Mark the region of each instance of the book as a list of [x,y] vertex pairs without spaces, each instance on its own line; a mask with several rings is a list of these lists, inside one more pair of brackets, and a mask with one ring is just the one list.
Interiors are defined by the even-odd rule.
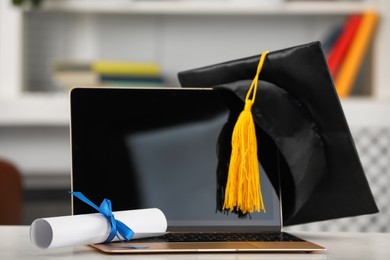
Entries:
[[91,71],[72,71],[68,70],[70,71],[57,71],[53,73],[52,77],[57,87],[64,89],[72,89],[73,87],[82,86],[96,86],[100,85],[99,75]]
[[108,75],[115,76],[113,75],[132,76],[136,76],[140,77],[142,76],[151,77],[157,77],[161,75],[160,69],[158,65],[153,63],[130,62],[118,61],[97,61],[92,64],[92,70],[97,73],[101,75]]
[[132,76],[126,76],[100,75],[100,81],[103,82],[111,81],[128,82],[144,82],[163,83],[163,79],[159,76],[154,77],[150,77]]
[[342,98],[348,96],[353,86],[355,81],[361,65],[370,43],[371,43],[376,25],[378,20],[378,15],[374,10],[370,10],[364,13],[359,27],[356,32],[356,34],[352,41],[351,45],[347,52],[344,60],[340,67],[339,71],[335,79],[335,84],[338,95]]
[[157,77],[136,76],[108,75],[100,75],[100,82],[104,85],[115,86],[132,87],[130,86],[147,87],[162,87],[164,82],[163,78],[159,76]]
[[91,63],[87,61],[71,60],[57,60],[52,63],[52,69],[55,71],[91,71]]
[[68,90],[76,86],[82,86],[86,87],[90,86],[94,87],[99,86],[123,86],[132,87],[136,86],[149,87],[159,87],[163,86],[163,80],[161,76],[160,69],[158,65],[151,63],[130,62],[122,61],[94,61],[90,62],[86,61],[63,60],[61,61],[55,61],[52,66],[52,78],[56,87]]
[[79,86],[95,86],[99,85],[99,75],[91,70],[91,63],[87,61],[69,60],[57,60],[52,63],[52,78],[54,85],[58,88],[68,90],[74,87]]
[[354,14],[349,16],[346,20],[345,24],[339,36],[332,47],[328,55],[327,60],[330,71],[333,77],[335,77],[341,64],[344,59],[358,29],[362,19],[362,15],[358,14]]
[[326,56],[328,56],[335,43],[340,35],[342,30],[344,26],[340,24],[339,24],[330,29],[330,31],[326,34],[325,38],[321,40],[322,48]]

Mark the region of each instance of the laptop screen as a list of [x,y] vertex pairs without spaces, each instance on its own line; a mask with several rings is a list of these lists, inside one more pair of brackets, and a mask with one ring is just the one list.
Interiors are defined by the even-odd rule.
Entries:
[[[228,92],[205,89],[183,89],[179,88],[149,89],[127,88],[76,88],[71,91],[72,190],[81,192],[98,205],[105,197],[111,200],[114,211],[156,207],[162,210],[167,218],[169,230],[280,230],[281,225],[279,199],[264,170],[261,168],[261,183],[266,212],[254,213],[245,218],[239,218],[235,213],[226,214],[216,211],[217,177],[216,172],[219,162],[218,141],[229,118]],[[95,213],[93,209],[77,200],[73,200],[73,214]]]

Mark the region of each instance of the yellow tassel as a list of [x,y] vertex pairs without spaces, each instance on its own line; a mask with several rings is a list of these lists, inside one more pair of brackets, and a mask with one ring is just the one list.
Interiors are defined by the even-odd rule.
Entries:
[[244,214],[263,210],[265,213],[265,208],[262,196],[260,182],[258,157],[257,154],[257,144],[255,126],[251,110],[256,96],[259,75],[263,65],[266,56],[269,52],[265,52],[261,55],[256,74],[246,96],[244,109],[239,116],[233,131],[232,138],[232,152],[230,160],[228,176],[225,193],[224,205],[223,208],[231,211],[235,210],[240,211]]

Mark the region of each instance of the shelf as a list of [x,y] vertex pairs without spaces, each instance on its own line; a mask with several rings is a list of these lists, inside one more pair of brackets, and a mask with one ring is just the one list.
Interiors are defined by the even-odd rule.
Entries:
[[[22,127],[27,126],[50,127],[65,127],[69,126],[69,95],[63,94],[25,94],[20,97],[12,99],[0,99],[0,127]],[[349,124],[356,126],[379,126],[390,125],[390,120],[388,116],[390,113],[390,102],[387,100],[381,100],[370,98],[349,98],[342,101],[342,106]]]
[[38,9],[25,9],[29,11],[35,10],[45,12],[61,12],[84,13],[119,14],[184,15],[322,15],[359,13],[371,8],[370,4],[363,1],[303,1],[291,2],[275,1],[275,3],[263,3],[232,1],[211,1],[207,2],[187,1],[127,1],[74,1],[59,0],[55,1],[47,1]]
[[384,99],[362,98],[349,98],[342,101],[342,106],[349,125],[365,127],[390,127],[390,104],[389,100]]
[[69,126],[69,100],[67,95],[63,94],[24,94],[19,97],[13,98],[4,98],[0,99],[0,127],[9,127],[40,126],[54,127],[63,126]]

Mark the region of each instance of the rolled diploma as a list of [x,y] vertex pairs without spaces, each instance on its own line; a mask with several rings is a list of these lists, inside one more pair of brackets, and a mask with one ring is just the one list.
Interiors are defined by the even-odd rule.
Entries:
[[[66,216],[35,219],[30,228],[30,239],[32,243],[41,248],[50,248],[101,243],[106,240],[110,232],[110,225],[107,219],[100,213]],[[150,237],[162,235],[166,233],[167,225],[167,221],[162,211],[156,208],[113,212],[116,219],[121,221],[134,231],[133,239]],[[113,241],[118,241],[116,237]]]

